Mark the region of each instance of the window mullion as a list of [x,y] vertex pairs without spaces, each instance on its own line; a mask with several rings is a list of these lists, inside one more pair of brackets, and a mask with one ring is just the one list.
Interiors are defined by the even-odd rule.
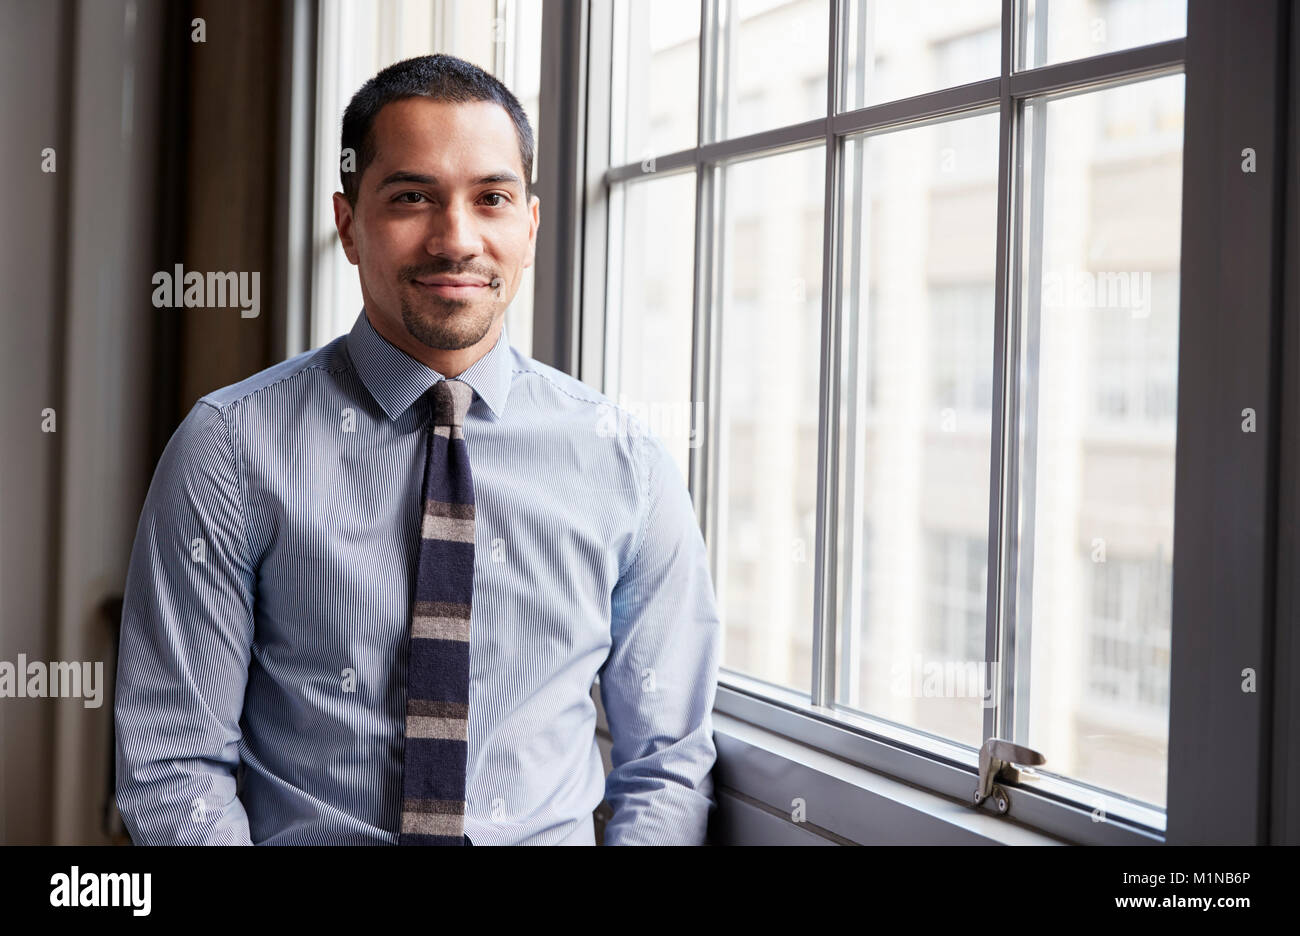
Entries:
[[699,523],[706,541],[712,580],[718,584],[721,569],[716,517],[717,486],[716,469],[719,424],[716,355],[716,305],[713,285],[716,269],[714,249],[717,199],[715,170],[699,161],[700,145],[714,135],[719,39],[718,0],[702,0],[699,39],[695,200],[695,231],[693,285],[691,401],[703,402],[704,425],[695,428],[699,442],[689,450],[689,481]]
[[[1019,386],[1019,373],[1023,369],[1033,376],[1026,388],[1024,445],[1013,448],[1017,474],[1023,481],[1010,495],[1018,517],[1021,508],[1034,512],[1037,504],[1040,349],[1042,297],[1037,285],[1042,282],[1046,132],[1046,108],[1037,108],[1034,114],[1032,137],[1017,131],[1017,168],[1023,166],[1024,146],[1029,143],[1030,191],[1027,202],[1030,213],[1027,242],[1032,253],[1025,258],[1027,290],[1024,314],[1026,360],[1016,370],[1014,386]],[[1005,736],[1021,744],[1028,744],[1032,668],[1031,660],[1036,523],[1024,523],[1024,536],[1018,536],[1018,527],[1009,528],[1016,537],[1015,588],[1008,590],[1008,626],[1014,638],[1014,665],[1008,687],[1012,699],[1004,714]],[[1046,17],[1040,17],[1037,23],[1035,49],[1044,49],[1046,41]],[[1013,104],[1018,131],[1023,127],[1025,109],[1023,101]],[[1022,173],[1017,170],[1015,191],[1020,194]],[[1019,257],[1018,234],[1014,247]],[[1025,627],[1021,628],[1022,608]]]
[[1015,328],[1013,274],[1015,251],[1012,244],[1015,225],[1013,197],[1016,174],[1013,159],[1016,149],[1015,103],[1010,94],[1010,78],[1014,63],[1015,19],[1015,0],[1002,0],[998,193],[995,286],[995,328],[991,425],[987,584],[986,595],[985,672],[993,679],[993,705],[984,707],[983,738],[996,737],[1001,730],[1000,714],[1008,708],[1007,681],[1003,678],[1008,662],[1008,651],[1013,648],[1011,619],[1003,615],[1012,608],[1003,598],[1010,575],[1009,531],[1014,530],[1014,456],[1014,446],[1007,443],[1014,438],[1015,400]]
[[832,0],[829,6],[826,133],[824,148],[825,191],[823,213],[821,315],[819,381],[819,416],[814,578],[813,583],[814,604],[810,691],[812,704],[829,707],[834,704],[836,692],[836,637],[837,633],[835,544],[839,517],[837,511],[840,389],[840,308],[838,284],[841,200],[839,181],[840,149],[833,122],[840,68],[839,42],[842,0]]

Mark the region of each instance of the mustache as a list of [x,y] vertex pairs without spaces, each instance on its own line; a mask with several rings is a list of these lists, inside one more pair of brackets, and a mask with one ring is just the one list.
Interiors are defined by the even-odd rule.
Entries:
[[474,265],[458,265],[445,261],[432,261],[428,263],[405,265],[398,270],[398,278],[403,281],[412,281],[417,278],[437,275],[476,276],[484,278],[490,283],[496,279],[498,275],[492,270]]

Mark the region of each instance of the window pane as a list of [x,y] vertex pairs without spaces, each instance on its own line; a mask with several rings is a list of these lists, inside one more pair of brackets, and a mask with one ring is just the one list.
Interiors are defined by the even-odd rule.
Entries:
[[659,436],[676,459],[683,478],[688,477],[690,448],[699,444],[693,430],[702,425],[699,406],[691,403],[691,371],[695,174],[691,172],[630,183],[614,191],[614,216],[622,215],[622,247],[617,282],[613,282],[609,308],[617,311],[609,323],[611,346],[615,353],[614,379],[607,384],[618,391],[610,396]]
[[611,110],[611,165],[621,165],[696,146],[698,134],[698,84],[700,0],[622,0],[614,6],[618,55],[614,62],[615,77],[614,104]]
[[731,165],[725,169],[720,369],[717,564],[724,631],[723,665],[767,681],[803,691],[810,690],[818,425],[824,149],[816,147]]
[[1046,755],[1045,769],[1162,807],[1165,803],[1170,647],[1170,601],[1174,496],[1183,76],[1175,75],[1078,96],[1032,102],[1026,106],[1022,325],[1017,620],[1016,738]]
[[729,42],[725,26],[719,55],[726,73],[724,103],[719,119],[720,138],[732,138],[825,116],[828,62],[828,36],[830,9],[829,0],[733,0]]
[[973,746],[982,743],[989,512],[988,507],[995,307],[998,114],[989,113],[930,126],[850,139],[845,143],[844,308],[840,473],[838,705]]
[[1186,0],[1044,0],[1025,0],[1026,22],[1019,68],[1028,68],[1083,58],[1183,37],[1186,33]]
[[910,0],[847,0],[848,19],[844,44],[846,65],[841,98],[841,110],[850,110],[999,76],[1001,63],[1000,0],[928,0],[924,4]]

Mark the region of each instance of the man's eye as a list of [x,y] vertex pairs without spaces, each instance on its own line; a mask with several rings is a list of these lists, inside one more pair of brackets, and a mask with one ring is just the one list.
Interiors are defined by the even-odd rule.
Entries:
[[413,191],[408,191],[398,195],[396,200],[406,204],[415,204],[419,202],[410,200],[410,197],[414,197],[414,199],[423,199],[426,197],[421,193]]
[[[483,198],[491,198],[504,199],[507,197],[502,193],[487,193]],[[501,205],[501,201],[493,204],[489,207],[497,207]]]

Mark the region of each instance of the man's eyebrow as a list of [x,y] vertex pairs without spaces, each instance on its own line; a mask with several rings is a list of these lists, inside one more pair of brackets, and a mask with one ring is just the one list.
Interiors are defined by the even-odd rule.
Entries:
[[[382,189],[391,185],[405,183],[435,186],[439,184],[435,176],[419,173],[399,170],[390,174],[381,181],[378,188]],[[522,184],[519,176],[508,170],[498,170],[474,180],[471,184],[475,185],[508,182]]]

